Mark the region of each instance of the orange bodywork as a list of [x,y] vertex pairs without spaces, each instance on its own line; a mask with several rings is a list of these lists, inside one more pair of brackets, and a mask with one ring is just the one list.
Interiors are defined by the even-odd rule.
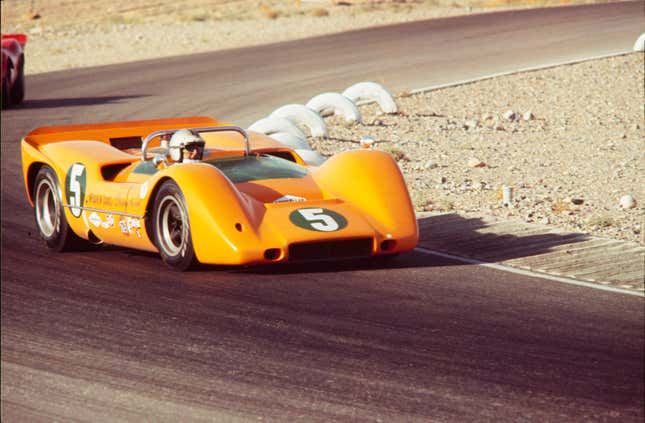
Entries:
[[[150,217],[157,187],[170,178],[179,186],[185,199],[196,258],[204,264],[245,264],[290,261],[296,259],[296,246],[305,246],[298,251],[298,259],[333,259],[334,243],[359,240],[369,247],[368,255],[392,254],[413,249],[418,241],[417,222],[403,177],[396,163],[387,153],[369,150],[348,151],[332,157],[319,167],[307,167],[295,152],[261,133],[250,133],[252,158],[262,154],[290,159],[299,172],[298,176],[233,181],[225,171],[209,163],[244,158],[244,140],[239,134],[224,132],[202,134],[206,144],[204,162],[169,165],[163,162],[156,164],[151,160],[142,161],[139,141],[154,131],[225,125],[208,117],[183,118],[39,128],[24,137],[21,148],[24,178],[28,199],[33,207],[34,178],[42,164],[50,166],[58,177],[61,199],[70,228],[81,238],[142,250],[157,251],[151,232]],[[286,196],[296,196],[300,201],[275,202]],[[74,176],[77,169],[84,169],[82,181]],[[159,140],[154,140],[149,147],[159,146]],[[277,253],[267,254],[267,249]]]

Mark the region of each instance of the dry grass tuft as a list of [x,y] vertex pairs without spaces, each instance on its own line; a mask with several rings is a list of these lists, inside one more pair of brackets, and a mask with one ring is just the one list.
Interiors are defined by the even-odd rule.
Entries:
[[321,8],[316,8],[311,11],[311,15],[315,17],[324,17],[329,16],[329,13],[327,9]]
[[281,14],[270,6],[263,3],[260,6],[260,10],[263,16],[268,19],[273,20],[277,19],[280,15]]

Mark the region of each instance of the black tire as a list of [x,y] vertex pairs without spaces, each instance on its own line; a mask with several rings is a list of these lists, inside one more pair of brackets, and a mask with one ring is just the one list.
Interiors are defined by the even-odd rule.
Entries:
[[11,104],[20,104],[24,100],[25,94],[25,86],[24,63],[24,54],[22,54],[20,58],[20,64],[18,67],[16,80],[13,86],[10,94],[11,98]]
[[174,270],[183,271],[197,263],[193,247],[189,219],[184,197],[180,189],[174,181],[168,180],[161,185],[156,195],[151,221],[154,241],[165,264]]
[[50,166],[44,165],[38,172],[35,179],[33,191],[34,207],[34,214],[37,226],[41,237],[50,249],[58,252],[80,249],[88,243],[76,235],[69,226],[65,216],[61,198],[61,191],[57,176]]
[[1,96],[1,108],[4,109],[8,108],[10,105],[10,97],[9,83],[11,76],[11,68],[12,67],[8,66],[6,75],[2,82],[2,88],[1,86],[2,91]]

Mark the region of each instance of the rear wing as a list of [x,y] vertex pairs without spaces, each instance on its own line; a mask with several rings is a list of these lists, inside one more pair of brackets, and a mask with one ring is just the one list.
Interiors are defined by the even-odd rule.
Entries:
[[65,141],[90,140],[106,143],[120,150],[135,148],[141,148],[143,139],[153,132],[181,128],[223,126],[225,125],[210,117],[200,116],[196,117],[174,118],[151,120],[128,121],[105,123],[44,127],[38,128],[28,133],[22,140],[36,148],[46,144]]
[[20,45],[24,47],[27,41],[27,36],[24,34],[4,34],[0,37],[4,40],[5,39],[15,39]]

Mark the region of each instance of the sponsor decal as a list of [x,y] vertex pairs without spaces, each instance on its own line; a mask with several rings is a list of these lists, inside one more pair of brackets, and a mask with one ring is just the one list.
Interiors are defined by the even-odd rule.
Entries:
[[144,199],[147,193],[148,189],[148,182],[146,181],[141,185],[139,195],[140,199]]
[[122,233],[126,235],[129,235],[129,231],[127,221],[125,220],[120,219],[119,221],[119,225]]
[[81,163],[76,162],[71,166],[67,173],[65,182],[67,203],[70,205],[70,211],[74,217],[80,217],[84,203],[86,188],[86,167]]
[[106,195],[100,194],[96,194],[88,193],[85,199],[86,204],[96,207],[121,208],[125,209],[128,203],[126,196],[120,197],[113,197]]
[[107,216],[106,214],[105,220],[101,225],[102,227],[106,229],[113,228],[114,226],[114,219],[113,215],[109,214]]
[[331,232],[341,230],[347,226],[347,221],[344,216],[331,210],[323,208],[302,208],[292,211],[289,217],[291,222],[295,225],[304,229],[322,232]]
[[138,238],[142,238],[142,236],[140,232],[141,224],[139,219],[137,218],[132,218],[128,217],[127,220],[127,224],[128,232],[132,233],[133,231],[137,236]]
[[102,225],[102,220],[100,216],[95,212],[92,212],[89,217],[89,222],[97,228]]

